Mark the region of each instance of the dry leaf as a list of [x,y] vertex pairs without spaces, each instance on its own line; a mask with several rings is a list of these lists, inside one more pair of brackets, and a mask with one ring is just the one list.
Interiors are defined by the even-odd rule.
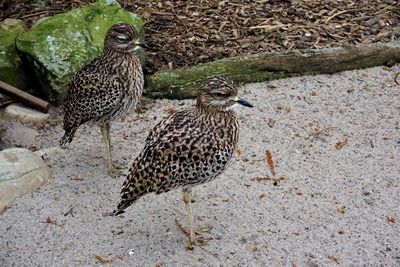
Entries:
[[242,151],[238,148],[236,149],[236,153],[239,157],[240,156],[242,155]]
[[48,216],[45,222],[48,223],[53,223],[53,222],[50,216]]
[[346,206],[342,206],[338,208],[338,212],[342,214],[346,213],[345,212],[345,210]]
[[0,213],[1,214],[5,213],[10,207],[11,206],[6,206],[8,205],[4,206],[4,207]]
[[267,123],[270,128],[273,128],[276,122],[276,120],[272,118],[269,118],[268,121],[268,123]]
[[303,195],[303,192],[301,192],[298,186],[294,186],[292,187],[287,191],[285,192],[290,192],[300,196],[301,195]]
[[266,195],[263,193],[264,194],[260,194],[258,197],[258,198],[261,202],[265,197],[266,199]]
[[116,258],[120,260],[124,260],[122,256],[121,255],[117,255]]
[[110,264],[112,263],[112,259],[108,259],[103,257],[99,255],[96,255],[95,258],[100,262],[104,264]]
[[251,247],[252,252],[257,252],[259,249],[257,245],[258,244],[253,244]]
[[329,259],[339,264],[339,262],[340,258],[336,256],[328,256],[328,260]]
[[176,110],[173,106],[170,106],[166,107],[163,109],[166,114],[169,115],[174,114],[172,113],[176,112]]
[[275,186],[279,181],[288,179],[288,177],[286,176],[273,177],[267,176],[257,176],[253,178],[252,179],[252,180],[257,181],[273,181],[274,183]]
[[389,72],[393,72],[393,68],[387,66],[383,66],[382,69]]
[[272,154],[271,151],[267,150],[266,149],[265,155],[267,163],[273,177],[275,177],[276,173],[275,172],[275,166],[274,162],[272,158]]
[[387,216],[387,220],[389,223],[393,223],[393,224],[397,223],[397,219],[398,219],[396,215],[392,215],[394,216]]
[[81,181],[84,179],[80,177],[82,176],[77,175],[75,176],[74,176],[70,179],[72,180]]
[[335,148],[338,150],[342,149],[344,145],[345,146],[348,142],[348,140],[349,139],[345,138],[344,139],[339,141],[335,144]]

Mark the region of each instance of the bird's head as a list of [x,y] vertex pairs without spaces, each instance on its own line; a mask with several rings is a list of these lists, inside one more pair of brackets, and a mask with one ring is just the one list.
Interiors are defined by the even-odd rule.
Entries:
[[147,48],[148,46],[142,41],[140,41],[138,34],[136,30],[132,25],[125,23],[119,23],[112,26],[107,32],[105,38],[105,42],[104,46],[108,49],[111,49],[115,51],[124,52],[130,52],[135,50],[141,47]]
[[197,102],[198,105],[204,107],[211,109],[222,110],[226,110],[236,104],[240,104],[247,107],[254,107],[251,103],[244,99],[238,96],[238,88],[233,81],[226,77],[222,76],[223,77],[218,77],[212,78],[208,80],[201,86],[199,90],[199,94]]

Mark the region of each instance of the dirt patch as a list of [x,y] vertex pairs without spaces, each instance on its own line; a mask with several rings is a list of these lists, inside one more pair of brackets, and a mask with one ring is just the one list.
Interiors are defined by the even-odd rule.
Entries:
[[[385,42],[398,39],[399,34],[394,29],[400,20],[400,8],[395,0],[332,1],[328,0],[309,1],[273,0],[243,1],[218,1],[210,0],[208,1],[133,1],[126,2],[119,1],[126,9],[141,14],[145,22],[146,39],[153,49],[148,55],[148,62],[145,67],[146,74],[150,74],[162,68],[174,68],[188,66],[245,53],[257,53],[263,51],[277,51],[308,48],[321,48],[377,42]],[[37,1],[33,2],[24,0],[14,4],[3,4],[1,17],[9,17],[23,19],[29,26],[42,17],[57,14],[93,1],[84,0],[62,1]]]

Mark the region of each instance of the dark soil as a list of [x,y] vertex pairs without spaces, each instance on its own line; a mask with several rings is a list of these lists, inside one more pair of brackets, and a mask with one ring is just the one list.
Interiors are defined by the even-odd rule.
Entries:
[[[126,9],[141,14],[145,22],[146,39],[153,49],[148,54],[148,62],[145,68],[147,75],[162,68],[175,68],[188,66],[245,53],[255,53],[267,51],[278,51],[308,48],[320,48],[397,40],[400,34],[400,4],[395,0],[300,0],[296,1],[286,0],[266,0],[250,1],[246,0],[220,1],[209,0],[195,1],[149,1],[134,0],[130,1],[119,1]],[[56,14],[94,1],[88,0],[69,0],[11,1],[3,0],[0,4],[1,18],[9,17],[23,19],[29,26],[42,17]]]

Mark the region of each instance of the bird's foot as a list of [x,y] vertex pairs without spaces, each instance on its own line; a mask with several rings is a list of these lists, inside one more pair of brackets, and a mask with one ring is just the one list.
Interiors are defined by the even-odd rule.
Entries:
[[126,167],[127,166],[123,164],[118,162],[113,162],[111,167],[110,165],[108,169],[108,174],[113,178],[117,178],[123,175],[123,171]]
[[[189,227],[182,226],[178,220],[176,218],[175,221],[179,228],[185,235],[189,237],[190,235]],[[209,228],[203,227],[199,227],[194,229],[194,233],[197,235],[202,235],[209,232],[210,230]]]
[[[187,245],[186,244],[186,249],[191,250],[193,250],[193,246],[205,246],[209,243],[208,242],[206,239],[202,238],[193,238],[193,240],[191,240],[190,235],[190,231],[188,227],[185,227],[181,225],[177,219],[176,218],[176,223],[181,231],[189,238],[189,241]],[[195,235],[202,235],[209,232],[210,228],[200,227],[199,228],[195,228],[194,231]]]
[[113,166],[114,167],[112,167],[108,169],[108,173],[112,178],[116,178],[120,177],[123,173],[122,170],[118,169]]
[[188,250],[193,250],[194,248],[194,246],[204,246],[208,245],[208,241],[204,239],[200,238],[196,238],[193,240],[189,240],[189,241],[185,248]]
[[[197,235],[201,235],[200,236],[204,234],[209,232],[210,230],[209,228],[203,227],[199,227],[194,229],[194,233]],[[189,231],[188,227],[183,227],[185,232],[189,233]]]
[[118,170],[122,170],[126,169],[127,166],[124,164],[117,162],[113,162],[113,167]]

